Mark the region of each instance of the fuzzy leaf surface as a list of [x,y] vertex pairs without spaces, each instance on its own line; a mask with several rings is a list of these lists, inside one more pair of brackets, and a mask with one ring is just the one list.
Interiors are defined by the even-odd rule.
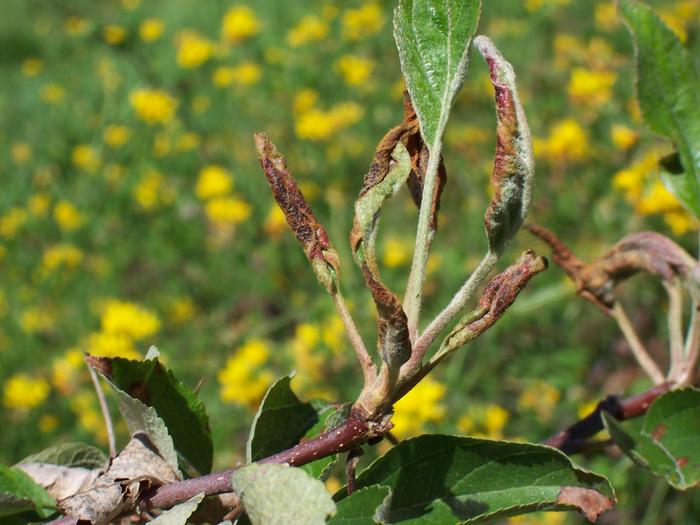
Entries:
[[[88,363],[94,368],[118,391],[123,405],[128,405],[130,415],[136,416],[143,411],[138,403],[126,399],[124,395],[152,409],[165,424],[168,433],[176,450],[198,471],[203,474],[210,472],[212,464],[213,448],[208,418],[204,405],[188,387],[174,377],[171,371],[163,366],[156,358],[144,361],[137,361],[120,358],[105,358],[89,356]],[[172,461],[171,453],[162,450],[157,436],[153,436],[144,428],[130,428],[132,433],[141,430],[146,431],[165,459]],[[148,420],[156,421],[150,414]]]
[[378,484],[390,488],[392,496],[378,512],[384,523],[422,524],[480,523],[487,520],[539,510],[558,510],[577,509],[591,521],[614,504],[613,490],[605,478],[578,468],[561,452],[545,446],[444,435],[425,435],[402,442],[372,464],[357,477],[357,489]]
[[235,470],[231,479],[232,488],[240,497],[252,525],[322,525],[326,523],[326,518],[335,512],[335,504],[321,481],[313,478],[300,469],[285,465],[267,464],[250,464]]
[[421,133],[430,150],[434,150],[441,141],[453,101],[462,84],[467,70],[469,47],[479,19],[481,4],[480,0],[401,0],[394,14],[394,34],[399,54],[403,75],[420,123]]
[[645,416],[640,433],[631,431],[607,413],[603,413],[603,420],[616,444],[635,462],[667,480],[675,488],[683,490],[696,486],[700,483],[700,410],[700,390],[693,388],[686,388],[666,393],[653,402]]
[[619,4],[621,14],[634,40],[637,72],[637,94],[642,115],[652,130],[672,140],[678,149],[684,174],[662,173],[663,181],[685,207],[700,218],[700,81],[692,59],[676,35],[649,6],[634,0],[621,0]]
[[204,493],[201,493],[184,502],[179,504],[161,514],[149,523],[153,525],[186,525],[188,519],[195,511],[204,498]]

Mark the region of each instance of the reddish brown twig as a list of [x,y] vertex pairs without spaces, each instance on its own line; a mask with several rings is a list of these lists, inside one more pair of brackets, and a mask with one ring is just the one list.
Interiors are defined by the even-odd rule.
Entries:
[[574,454],[580,451],[586,445],[590,443],[589,439],[604,428],[601,412],[607,412],[619,420],[623,420],[635,418],[645,414],[653,401],[671,389],[672,383],[663,383],[635,396],[621,401],[615,396],[609,396],[600,402],[592,412],[566,429],[546,439],[543,444],[556,448],[567,454]]

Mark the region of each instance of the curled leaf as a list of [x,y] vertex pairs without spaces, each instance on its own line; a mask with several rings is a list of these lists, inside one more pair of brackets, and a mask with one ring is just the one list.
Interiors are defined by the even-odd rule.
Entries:
[[140,497],[145,491],[162,485],[178,481],[179,476],[158,453],[146,434],[138,433],[133,435],[126,447],[115,458],[107,470],[81,491],[58,502],[59,509],[67,516],[89,521],[95,525],[105,524],[126,510],[134,508]]
[[[410,357],[411,349],[406,315],[398,297],[381,281],[375,255],[377,230],[381,208],[386,200],[395,194],[406,181],[410,171],[410,158],[407,149],[397,138],[393,151],[387,152],[385,141],[380,142],[369,171],[366,176],[361,193],[355,204],[355,217],[350,239],[354,256],[360,267],[378,310],[378,350],[384,362],[395,371]],[[390,153],[392,158],[389,162],[384,158]],[[394,137],[386,138],[390,142],[394,142]]]
[[432,361],[437,361],[480,335],[493,326],[513,303],[532,277],[546,269],[548,265],[546,258],[539,256],[532,250],[526,250],[516,262],[494,277],[485,288],[479,302],[479,307],[459,321],[455,327],[445,339]]
[[337,290],[337,281],[340,269],[337,253],[330,243],[326,229],[318,222],[310,206],[304,197],[294,178],[287,168],[286,160],[266,134],[257,132],[254,137],[261,165],[270,185],[274,197],[285,216],[286,220],[303,249],[319,282],[333,295]]
[[602,256],[591,263],[586,263],[577,258],[561,239],[549,230],[541,226],[533,224],[526,226],[528,230],[552,247],[554,259],[575,283],[578,294],[590,301],[607,313],[615,301],[615,287],[625,280],[641,271],[647,272],[665,281],[671,281],[676,277],[680,277],[693,295],[697,293],[700,283],[696,274],[697,261],[672,240],[656,232],[641,232],[630,234],[622,239]]
[[101,468],[89,469],[81,467],[71,467],[46,463],[33,462],[19,464],[15,467],[23,471],[28,475],[37,483],[43,487],[50,496],[57,500],[65,499],[83,490],[92,484],[101,472]]
[[485,224],[490,250],[500,255],[507,244],[519,230],[527,214],[531,199],[531,189],[534,176],[534,161],[532,143],[529,127],[516,89],[514,72],[511,65],[507,62],[489,39],[484,36],[479,36],[474,39],[474,44],[488,63],[491,79],[495,89],[495,98],[497,118],[497,142],[494,160],[494,167],[491,179],[495,192],[485,215]]

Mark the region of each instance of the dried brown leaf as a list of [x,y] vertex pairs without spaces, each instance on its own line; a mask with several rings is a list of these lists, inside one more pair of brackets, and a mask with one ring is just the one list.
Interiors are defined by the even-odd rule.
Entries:
[[90,469],[79,467],[70,467],[45,463],[32,462],[18,464],[16,468],[22,470],[32,478],[35,482],[39,484],[56,500],[61,500],[71,496],[83,490],[94,482],[97,477],[101,474],[101,469]]
[[310,262],[317,278],[332,295],[337,289],[337,279],[340,271],[337,253],[330,243],[327,231],[318,221],[295,180],[287,167],[286,159],[264,133],[255,133],[254,138],[261,165],[270,185],[274,198],[283,212],[288,223],[294,234],[301,245],[307,258]]
[[561,489],[557,497],[557,503],[577,508],[589,521],[595,522],[600,515],[610,509],[614,506],[614,500],[603,495],[595,490],[580,487],[566,486]]
[[136,433],[127,445],[112,462],[109,468],[81,491],[58,502],[59,509],[67,516],[89,521],[94,525],[100,525],[108,523],[118,515],[134,507],[143,492],[151,488],[178,481],[179,477],[156,451],[146,434]]

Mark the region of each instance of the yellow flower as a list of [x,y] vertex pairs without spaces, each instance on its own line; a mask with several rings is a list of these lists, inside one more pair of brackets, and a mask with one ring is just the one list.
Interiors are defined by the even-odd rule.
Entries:
[[589,153],[588,135],[585,129],[576,121],[572,119],[566,119],[556,123],[552,128],[548,139],[544,141],[535,139],[535,150],[537,155],[540,155],[552,161],[580,161],[586,158]]
[[177,63],[182,67],[188,69],[198,67],[210,59],[214,53],[215,47],[213,42],[203,37],[195,31],[191,30],[186,30],[181,32],[178,36]]
[[50,387],[48,383],[45,379],[37,377],[32,377],[27,374],[20,373],[12,376],[5,382],[3,396],[3,402],[6,408],[23,411],[29,410],[43,403],[49,394]]
[[54,218],[60,229],[66,232],[72,231],[80,227],[84,222],[84,217],[71,202],[63,200],[57,203],[54,208]]
[[179,151],[190,151],[196,149],[200,143],[200,139],[199,135],[193,132],[187,132],[178,137],[176,146]]
[[277,237],[288,228],[285,216],[282,210],[274,203],[270,208],[264,223],[264,229],[267,234],[272,237]]
[[120,357],[128,359],[138,360],[141,357],[134,347],[133,341],[126,333],[117,333],[95,332],[89,335],[84,345],[88,353],[95,355],[106,357]]
[[531,12],[536,11],[546,6],[560,6],[567,5],[571,0],[525,0],[525,8]]
[[685,24],[686,22],[684,18],[668,11],[660,11],[660,15],[663,21],[676,35],[681,42],[685,43],[688,38],[688,32]]
[[680,204],[673,194],[668,191],[662,182],[657,180],[645,194],[637,204],[637,210],[640,214],[645,215],[675,211],[680,209]]
[[89,31],[91,27],[89,22],[85,19],[80,17],[75,16],[71,16],[65,20],[64,27],[68,35],[73,36],[81,36],[85,34]]
[[582,68],[576,68],[572,73],[568,87],[568,93],[573,102],[595,107],[599,107],[609,101],[612,96],[612,87],[616,80],[616,75],[611,72],[589,70]]
[[117,45],[122,43],[125,39],[127,34],[126,28],[122,26],[118,25],[109,25],[104,28],[103,33],[104,40],[109,44],[113,45]]
[[18,165],[24,164],[26,162],[30,159],[32,154],[32,150],[29,144],[25,142],[16,142],[12,144],[11,151],[11,155],[14,163]]
[[698,230],[699,226],[698,221],[692,217],[689,213],[682,209],[665,212],[664,215],[664,221],[671,229],[674,235],[681,235],[690,231]]
[[0,217],[0,235],[6,239],[10,239],[13,238],[17,231],[23,226],[27,219],[27,213],[24,209],[17,207],[13,207]]
[[346,10],[342,16],[341,22],[343,38],[353,41],[358,40],[376,33],[382,29],[385,21],[380,5],[375,2],[367,2],[358,8]]
[[49,332],[54,328],[55,320],[54,315],[44,308],[36,307],[29,307],[21,312],[19,323],[23,331],[28,334],[39,333],[45,333]]
[[76,387],[78,373],[80,372],[85,365],[82,350],[75,348],[71,348],[62,356],[54,360],[52,364],[52,370],[51,381],[53,386],[65,396],[75,391]]
[[315,108],[301,114],[296,119],[296,123],[295,130],[298,137],[304,139],[315,141],[326,140],[332,137],[338,132],[343,129],[350,126],[360,120],[364,112],[363,108],[359,104],[348,102],[335,105],[329,111],[325,111]]
[[139,27],[139,35],[142,41],[147,42],[152,42],[159,39],[163,34],[165,27],[164,23],[160,19],[154,18],[148,18],[141,23]]
[[101,316],[101,325],[104,333],[115,334],[123,334],[131,339],[138,340],[148,337],[156,333],[160,328],[160,321],[154,312],[136,304],[129,302],[113,299],[106,302]]
[[226,365],[218,374],[218,380],[221,386],[220,391],[220,397],[222,401],[245,405],[253,409],[261,399],[274,378],[270,371],[263,369],[263,365],[268,358],[270,352],[268,343],[259,339],[252,339],[236,350],[235,354],[226,361]]
[[55,415],[51,414],[44,414],[39,418],[38,423],[38,427],[41,432],[46,434],[51,432],[57,428],[59,421]]
[[47,248],[44,252],[42,258],[42,269],[47,272],[52,271],[59,267],[74,268],[78,266],[83,261],[83,253],[80,249],[73,245],[67,244],[60,244]]
[[155,157],[161,158],[169,154],[172,148],[170,137],[169,135],[162,133],[158,133],[154,138],[153,149],[153,153]]
[[84,144],[76,145],[72,151],[71,158],[73,163],[77,168],[92,172],[98,169],[100,165],[100,159],[98,154],[95,149],[88,145]]
[[217,165],[206,165],[199,173],[195,189],[195,193],[198,198],[202,200],[206,200],[211,198],[224,196],[229,194],[233,187],[233,180],[230,172],[221,166]]
[[103,139],[106,144],[113,148],[117,148],[123,145],[129,140],[131,133],[130,129],[123,125],[108,125],[103,132]]
[[408,242],[394,237],[389,237],[384,242],[382,248],[383,255],[382,257],[382,261],[385,266],[392,268],[403,266],[410,262],[412,255],[412,242]]
[[594,15],[596,24],[602,31],[613,31],[619,24],[615,3],[611,1],[612,2],[598,4],[595,8]]
[[307,43],[321,40],[326,37],[329,31],[329,25],[325,21],[314,15],[306,15],[288,32],[287,37],[288,44],[293,47],[298,47]]
[[138,89],[131,92],[130,97],[130,104],[135,111],[138,117],[150,125],[158,123],[168,123],[173,119],[177,105],[176,99],[164,91],[157,89]]
[[446,386],[427,375],[420,383],[394,405],[395,412],[392,421],[394,425],[392,432],[401,439],[422,433],[425,423],[437,423],[444,419],[446,409],[444,405],[440,403],[446,392]]
[[618,124],[612,126],[610,134],[612,141],[617,148],[624,151],[630,149],[637,141],[639,136],[637,132],[626,126]]
[[262,78],[262,70],[259,65],[252,62],[245,62],[232,69],[232,77],[233,83],[244,86],[257,83]]
[[341,56],[335,63],[335,68],[340,74],[347,85],[353,86],[363,84],[369,79],[374,67],[374,62],[369,59],[354,55],[346,55]]
[[35,57],[31,57],[26,59],[22,62],[22,73],[26,76],[35,76],[39,74],[43,68],[43,62],[39,59]]
[[170,304],[168,308],[168,317],[170,321],[176,324],[181,324],[186,322],[193,318],[196,312],[197,308],[192,298],[185,296],[174,299]]
[[27,208],[30,214],[36,217],[43,217],[47,214],[50,204],[50,198],[47,194],[43,193],[39,193],[30,197],[27,204]]
[[248,219],[252,211],[251,206],[246,202],[240,199],[229,197],[214,197],[207,202],[205,206],[205,212],[209,220],[215,224],[221,226],[238,224]]
[[523,410],[532,410],[536,412],[540,420],[547,420],[552,416],[551,412],[558,402],[561,396],[558,389],[543,380],[535,380],[522,391],[518,399],[518,406]]
[[222,24],[221,35],[224,40],[233,43],[237,43],[242,41],[255,35],[260,31],[261,25],[254,11],[249,7],[245,5],[238,5],[230,8],[225,15]]
[[151,211],[162,205],[166,205],[172,203],[175,198],[175,191],[168,185],[164,176],[155,170],[149,169],[136,185],[133,190],[133,196],[136,201],[144,210]]
[[107,437],[103,419],[97,409],[95,395],[87,389],[70,397],[70,407],[78,419],[81,427],[92,434],[102,442],[106,442]]
[[58,84],[52,83],[46,85],[42,87],[40,95],[42,100],[47,103],[52,104],[56,104],[61,103],[65,95],[65,89]]
[[315,89],[305,88],[296,93],[293,102],[293,113],[297,116],[302,114],[312,109],[315,105],[318,99],[319,94]]
[[616,173],[613,178],[613,186],[616,190],[625,192],[625,198],[630,202],[634,204],[639,200],[643,191],[646,179],[650,176],[658,172],[658,163],[661,153],[657,151],[649,151],[642,158],[638,160],[629,167]]
[[468,408],[466,413],[460,417],[457,423],[458,430],[465,434],[477,437],[484,437],[494,439],[503,439],[503,430],[510,417],[509,412],[497,404],[477,405],[473,404]]

